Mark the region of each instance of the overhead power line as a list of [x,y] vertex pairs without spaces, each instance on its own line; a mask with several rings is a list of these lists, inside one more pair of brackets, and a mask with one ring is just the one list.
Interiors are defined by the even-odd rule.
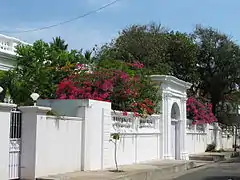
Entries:
[[68,23],[72,22],[85,17],[98,12],[100,10],[102,10],[122,0],[115,0],[111,2],[102,6],[99,8],[88,12],[84,14],[78,16],[74,18],[64,21],[54,24],[51,25],[38,28],[26,30],[20,31],[8,31],[0,30],[0,33],[13,34],[23,33],[39,31],[48,29],[58,26]]

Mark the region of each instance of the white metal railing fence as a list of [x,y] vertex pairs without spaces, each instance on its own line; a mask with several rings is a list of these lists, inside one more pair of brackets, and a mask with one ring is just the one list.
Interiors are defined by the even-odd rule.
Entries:
[[14,109],[11,111],[10,126],[10,132],[9,137],[10,135],[9,150],[9,179],[19,179],[20,177],[20,167],[21,141],[21,130],[22,122],[21,111],[18,110],[18,109]]

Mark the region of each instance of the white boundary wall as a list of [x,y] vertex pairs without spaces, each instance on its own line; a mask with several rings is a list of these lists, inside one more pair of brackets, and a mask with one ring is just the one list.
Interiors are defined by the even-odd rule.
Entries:
[[[114,167],[114,144],[111,142],[109,146],[109,137],[111,133],[120,133],[120,139],[117,143],[117,158],[119,165],[136,163],[153,160],[158,160],[162,159],[162,143],[161,145],[162,139],[162,134],[161,130],[162,126],[161,124],[162,120],[160,115],[153,115],[146,118],[134,117],[132,112],[125,116],[123,114],[123,112],[111,111],[111,120],[110,127],[106,122],[104,128],[104,142],[107,146],[104,148],[105,152],[103,158],[108,160],[104,163],[103,168]],[[109,127],[111,128],[109,134]]]
[[[35,106],[33,107],[20,107],[22,114],[22,137],[21,160],[21,178],[28,179],[62,173],[84,170],[97,170],[114,167],[114,147],[113,143],[109,141],[111,133],[120,133],[120,138],[117,148],[117,156],[119,165],[136,163],[154,160],[159,160],[164,159],[164,154],[163,119],[161,115],[155,115],[145,118],[134,117],[131,113],[124,117],[122,112],[112,112],[110,103],[91,100],[85,100],[78,106],[66,106],[66,102],[63,101],[63,107],[75,108],[74,112],[76,113],[75,117],[63,116],[47,116],[46,113],[52,108]],[[187,128],[186,133],[186,151],[191,154],[201,153],[205,151],[206,147],[216,139],[219,148],[232,148],[233,140],[232,136],[222,135],[221,129],[216,126],[208,125],[203,131],[199,128],[191,129]],[[3,119],[0,128],[2,128],[2,135],[0,139],[1,144],[0,169],[0,176],[3,180],[8,179],[9,147],[10,113],[11,109],[15,105],[4,104],[0,104],[0,114]],[[214,140],[214,134],[218,134]],[[62,102],[58,101],[58,106]]]
[[56,174],[60,172],[64,172],[79,171],[81,170],[81,162],[82,134],[81,136],[82,128],[82,119],[75,117],[66,117],[60,118],[62,117],[44,116],[40,116],[37,121],[36,149],[36,177],[40,177],[42,176]]
[[190,155],[191,154],[196,154],[205,152],[206,149],[208,144],[216,144],[216,150],[223,149],[231,149],[234,143],[234,139],[232,135],[228,135],[221,130],[217,124],[208,124],[206,125],[199,125],[189,126],[188,125],[186,138],[187,142],[187,149]]
[[[208,126],[202,131],[197,128],[192,130],[187,127],[186,112],[186,89],[191,85],[189,84],[170,76],[153,76],[154,80],[157,84],[162,94],[162,104],[161,109],[162,115],[154,115],[145,119],[137,118],[130,113],[124,117],[122,112],[113,112],[111,109],[111,103],[93,100],[43,100],[37,104],[41,106],[21,107],[22,115],[22,136],[21,159],[21,178],[26,179],[34,179],[37,177],[82,170],[97,170],[114,167],[114,147],[113,143],[109,141],[111,133],[120,133],[120,139],[118,143],[117,152],[118,164],[123,165],[153,160],[170,159],[188,159],[188,154],[203,153],[206,149],[207,145],[215,141],[217,145],[217,149],[224,148],[231,148],[233,138],[226,138],[218,126]],[[3,119],[1,126],[3,134],[0,139],[2,146],[0,160],[0,172],[4,172],[8,168],[10,109],[14,106],[7,104],[0,104],[0,114]],[[52,109],[60,115],[60,117],[47,116],[46,113]],[[175,141],[174,139],[172,123],[175,122],[175,129]],[[0,179],[6,179],[4,173]],[[176,148],[175,155],[172,147]]]
[[61,173],[75,171],[80,171],[81,167],[82,135],[81,135],[83,122],[81,118],[77,117],[71,117],[45,116],[46,112],[50,110],[50,108],[42,107],[21,107],[22,115],[22,138],[21,161],[21,178],[28,179]]

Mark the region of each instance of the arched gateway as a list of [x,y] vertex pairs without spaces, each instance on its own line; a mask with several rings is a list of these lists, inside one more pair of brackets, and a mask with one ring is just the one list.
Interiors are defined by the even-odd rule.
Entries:
[[160,93],[162,94],[162,104],[161,108],[163,120],[162,125],[163,123],[162,129],[163,135],[162,142],[163,146],[162,148],[163,154],[163,158],[168,159],[179,159],[188,160],[188,154],[186,151],[186,122],[187,124],[186,115],[186,105],[187,95],[186,90],[190,88],[191,84],[183,81],[177,78],[172,76],[160,75],[153,75],[151,77],[154,82],[156,82],[160,89]]
[[180,112],[179,105],[175,102],[174,102],[171,109],[171,141],[171,152],[174,159],[180,159],[180,122]]

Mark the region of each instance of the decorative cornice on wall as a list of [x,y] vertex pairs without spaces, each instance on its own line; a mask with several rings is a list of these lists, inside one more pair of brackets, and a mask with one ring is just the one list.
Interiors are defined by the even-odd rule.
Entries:
[[165,75],[152,75],[150,76],[153,81],[160,84],[160,83],[173,84],[177,85],[178,86],[185,89],[185,90],[189,89],[192,85],[191,83],[187,82],[184,81],[177,78],[173,76]]
[[7,71],[13,68],[15,63],[14,61],[16,61],[16,57],[17,56],[6,53],[0,51],[0,57],[1,61],[0,66],[0,70]]
[[0,51],[0,58],[3,58],[3,60],[16,60],[16,55],[15,54],[11,54],[6,52]]

